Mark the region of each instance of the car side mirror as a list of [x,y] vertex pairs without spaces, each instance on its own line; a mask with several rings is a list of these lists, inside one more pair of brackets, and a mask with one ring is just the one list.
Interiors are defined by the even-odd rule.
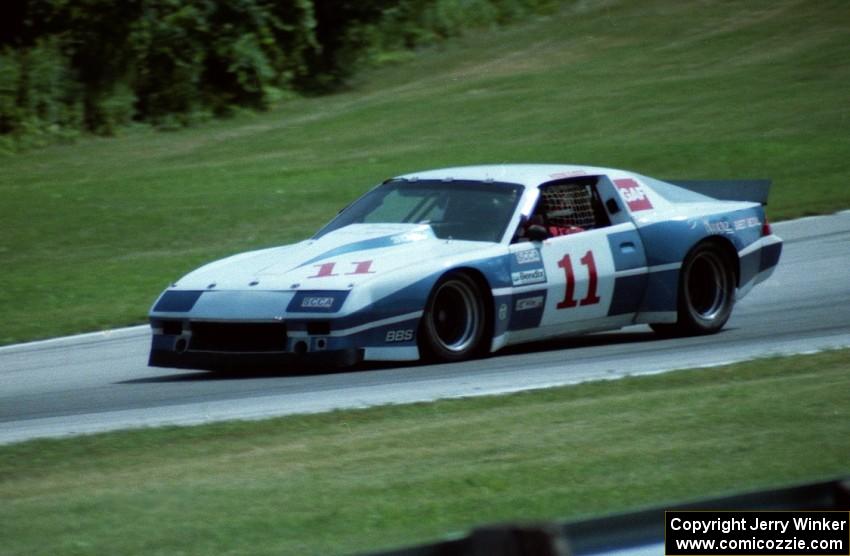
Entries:
[[538,242],[542,242],[550,237],[548,230],[543,226],[538,224],[533,224],[528,226],[526,230],[526,235],[531,241]]

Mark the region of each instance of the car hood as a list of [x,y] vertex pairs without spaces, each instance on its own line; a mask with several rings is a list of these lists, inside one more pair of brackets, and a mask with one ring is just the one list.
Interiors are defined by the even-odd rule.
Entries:
[[198,290],[202,289],[229,290],[261,289],[266,290],[309,289],[347,289],[374,279],[400,268],[421,265],[431,262],[438,264],[437,259],[482,249],[482,242],[437,239],[429,225],[415,224],[352,224],[314,239],[306,240],[295,244],[240,254],[208,264],[187,275],[175,284],[178,289]]

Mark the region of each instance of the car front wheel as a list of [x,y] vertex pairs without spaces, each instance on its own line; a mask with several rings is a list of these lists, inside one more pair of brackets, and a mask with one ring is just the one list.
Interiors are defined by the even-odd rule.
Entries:
[[462,273],[451,273],[442,278],[433,289],[426,305],[419,331],[419,346],[424,358],[443,362],[460,361],[480,354],[483,350],[486,338],[487,314],[481,289],[471,277]]

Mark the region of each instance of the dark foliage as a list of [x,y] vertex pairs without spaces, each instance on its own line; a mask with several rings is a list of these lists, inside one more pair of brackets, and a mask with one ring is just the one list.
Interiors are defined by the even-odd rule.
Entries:
[[209,0],[186,2],[180,0],[7,0],[0,23],[0,134],[37,144],[72,135],[80,131],[108,135],[132,121],[146,122],[165,128],[183,125],[206,115],[225,115],[237,106],[261,110],[288,92],[325,92],[341,85],[363,59],[379,53],[409,49],[462,32],[472,21],[477,25],[498,25],[529,13],[546,10],[554,0]]

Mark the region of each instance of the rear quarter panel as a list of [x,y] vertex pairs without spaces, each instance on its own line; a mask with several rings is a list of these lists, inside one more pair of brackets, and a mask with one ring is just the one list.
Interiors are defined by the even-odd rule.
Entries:
[[739,285],[749,283],[759,271],[760,257],[740,256],[761,238],[762,228],[765,219],[763,207],[755,203],[719,202],[708,203],[691,203],[676,205],[665,211],[643,216],[638,223],[638,230],[646,252],[649,277],[639,317],[640,322],[670,322],[675,320],[678,295],[679,273],[682,263],[692,249],[701,242],[713,237],[728,243],[739,256]]

